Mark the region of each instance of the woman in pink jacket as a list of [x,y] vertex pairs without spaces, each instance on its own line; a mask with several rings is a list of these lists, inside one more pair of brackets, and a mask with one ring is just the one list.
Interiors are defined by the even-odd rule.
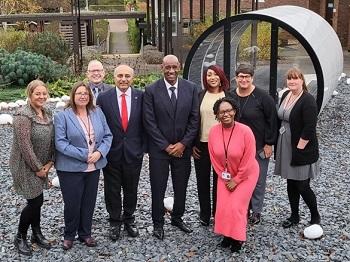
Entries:
[[209,134],[208,145],[212,164],[218,176],[217,193],[217,206],[216,210],[214,232],[224,236],[220,246],[227,247],[231,247],[231,252],[238,252],[241,248],[243,241],[246,241],[246,237],[247,215],[249,202],[253,191],[256,185],[259,173],[259,167],[255,157],[256,152],[254,135],[249,127],[234,120],[238,112],[238,103],[231,98],[225,97],[218,100],[214,105],[214,113],[217,119],[220,123],[212,127]]

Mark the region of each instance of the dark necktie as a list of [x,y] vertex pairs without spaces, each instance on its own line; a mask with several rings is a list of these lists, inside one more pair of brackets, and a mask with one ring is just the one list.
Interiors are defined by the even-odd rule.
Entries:
[[176,87],[172,86],[169,88],[171,92],[171,102],[174,109],[176,106],[176,99],[177,101],[175,93],[175,88]]
[[128,113],[127,108],[126,97],[125,99],[126,94],[122,94],[121,97],[122,98],[121,105],[121,112],[122,126],[124,131],[128,130],[127,129],[128,123]]

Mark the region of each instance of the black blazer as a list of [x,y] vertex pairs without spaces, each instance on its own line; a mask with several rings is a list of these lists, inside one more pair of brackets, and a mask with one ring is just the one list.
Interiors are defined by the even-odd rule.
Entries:
[[106,118],[109,127],[113,135],[112,145],[107,157],[108,162],[117,164],[123,161],[130,163],[142,159],[146,144],[142,119],[143,92],[134,88],[131,91],[131,108],[130,115],[126,132],[122,128],[121,118],[118,103],[116,87],[99,94],[96,102],[98,106],[100,106]]
[[[295,166],[306,165],[311,164],[317,161],[319,157],[319,151],[318,140],[316,134],[317,117],[318,113],[317,105],[315,100],[313,96],[306,92],[304,92],[292,108],[289,119],[291,134],[292,158],[291,162],[291,166]],[[298,149],[297,145],[300,138],[302,138],[309,141],[304,149]],[[280,105],[287,95],[290,91],[286,91],[283,95],[281,100]],[[279,128],[281,125],[281,120],[279,120]]]
[[197,134],[198,126],[198,90],[195,84],[189,81],[178,78],[178,87],[176,113],[174,112],[168,92],[163,78],[146,87],[144,98],[144,126],[148,135],[148,139],[149,153],[154,157],[164,159],[170,158],[165,150],[169,144],[173,144],[180,142],[186,146],[184,153],[184,157],[190,157],[193,142]]

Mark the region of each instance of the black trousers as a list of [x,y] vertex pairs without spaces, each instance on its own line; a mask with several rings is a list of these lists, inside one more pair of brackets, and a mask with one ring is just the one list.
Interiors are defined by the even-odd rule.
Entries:
[[[137,201],[137,192],[142,164],[142,159],[138,161],[131,163],[126,163],[125,161],[119,164],[114,164],[108,163],[106,167],[103,169],[104,179],[104,189],[106,207],[110,217],[110,225],[119,225],[124,222],[125,223],[133,223],[135,219],[134,214],[136,209]],[[123,189],[123,201],[121,194],[121,189]]]
[[64,220],[65,222],[64,239],[69,240],[74,240],[77,232],[79,237],[83,239],[91,236],[92,221],[96,200],[100,170],[96,170],[91,172],[71,172],[57,171],[64,202]]
[[[198,196],[200,207],[200,218],[204,221],[209,222],[211,215],[215,217],[216,204],[217,182],[217,175],[212,167],[210,160],[210,157],[208,149],[208,143],[200,142],[198,149],[201,151],[200,155],[200,159],[194,159],[196,175],[197,183]],[[213,189],[210,193],[210,188],[211,170],[213,173],[212,179]],[[211,197],[212,199],[212,209],[211,206]]]
[[300,180],[297,180],[287,179],[287,189],[291,210],[291,217],[294,219],[299,219],[299,206],[300,196],[302,197],[309,209],[311,213],[311,221],[317,221],[318,218],[319,220],[319,213],[317,208],[317,204],[316,197],[313,191],[310,186],[310,179],[298,181]]
[[43,204],[43,193],[38,196],[32,199],[27,199],[27,204],[23,209],[20,216],[19,226],[18,230],[21,234],[26,235],[29,227],[31,224],[32,229],[39,228],[40,228],[41,207]]
[[163,199],[164,200],[169,174],[169,165],[171,170],[171,175],[174,193],[174,204],[172,214],[172,219],[177,220],[181,220],[185,210],[186,192],[191,169],[191,162],[190,157],[180,158],[171,157],[170,159],[158,159],[150,156],[149,162],[152,197],[152,218],[154,225],[164,225],[164,216],[165,212]]

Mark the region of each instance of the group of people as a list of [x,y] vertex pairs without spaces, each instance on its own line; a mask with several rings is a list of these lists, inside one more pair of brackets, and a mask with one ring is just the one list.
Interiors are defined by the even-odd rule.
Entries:
[[15,113],[13,128],[14,132],[10,166],[16,192],[28,201],[22,211],[14,244],[20,254],[31,255],[32,251],[27,241],[28,228],[32,229],[31,242],[49,250],[51,243],[42,235],[40,223],[43,189],[48,188],[48,173],[54,165],[58,175],[64,203],[64,232],[63,249],[70,250],[76,238],[91,248],[97,245],[91,231],[101,168],[104,176],[104,197],[109,219],[109,237],[113,242],[120,238],[122,225],[130,237],[137,237],[139,233],[134,213],[137,205],[137,192],[144,153],[149,153],[149,173],[152,196],[153,235],[161,241],[164,237],[164,199],[170,170],[174,194],[174,203],[171,215],[171,224],[186,233],[192,233],[191,226],[182,219],[185,212],[186,192],[191,170],[191,157],[194,157],[200,211],[199,222],[204,226],[209,226],[214,216],[214,232],[224,236],[220,246],[230,247],[232,252],[238,252],[246,238],[247,223],[256,224],[260,222],[264,198],[269,160],[275,147],[276,164],[275,173],[287,179],[287,188],[291,211],[291,216],[281,223],[286,228],[299,223],[299,200],[301,195],[311,211],[311,224],[321,223],[315,195],[310,187],[310,179],[318,175],[318,146],[316,134],[317,108],[315,100],[307,91],[302,72],[294,67],[287,72],[287,91],[283,95],[277,112],[273,98],[253,84],[254,68],[247,63],[237,66],[235,79],[237,87],[232,90],[222,68],[216,65],[209,66],[203,74],[202,88],[178,76],[181,66],[176,55],[166,55],[161,66],[164,77],[149,85],[143,92],[133,87],[134,70],[127,65],[118,65],[114,71],[115,87],[103,83],[105,72],[102,64],[95,59],[89,63],[87,73],[88,83],[78,82],[73,87],[65,110],[52,115],[45,105],[48,98],[48,88],[41,80],[33,80],[27,87],[28,104]]

